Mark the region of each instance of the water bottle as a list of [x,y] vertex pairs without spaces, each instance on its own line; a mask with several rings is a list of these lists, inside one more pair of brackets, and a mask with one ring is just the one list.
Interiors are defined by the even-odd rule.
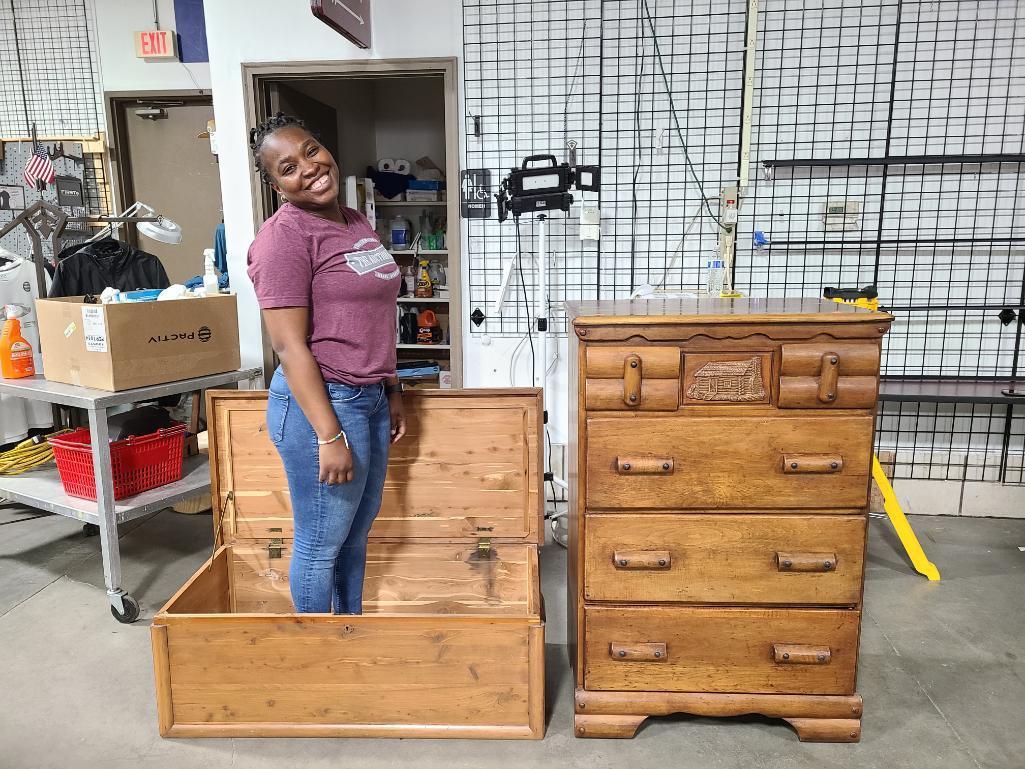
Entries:
[[706,282],[707,292],[709,296],[717,297],[721,294],[723,286],[725,273],[724,260],[717,258],[707,260],[706,265]]

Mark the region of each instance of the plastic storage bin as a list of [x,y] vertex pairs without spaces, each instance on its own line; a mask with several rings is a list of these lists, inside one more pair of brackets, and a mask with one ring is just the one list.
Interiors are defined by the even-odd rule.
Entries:
[[[110,450],[115,501],[119,500],[181,479],[186,425],[180,424],[143,436],[134,436],[110,443]],[[66,493],[72,496],[96,501],[96,485],[91,450],[90,433],[88,429],[80,428],[71,433],[50,440],[60,477]]]

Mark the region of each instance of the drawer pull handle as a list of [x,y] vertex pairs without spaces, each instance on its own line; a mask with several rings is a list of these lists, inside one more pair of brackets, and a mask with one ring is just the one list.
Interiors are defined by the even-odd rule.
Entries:
[[789,474],[827,474],[841,472],[843,468],[843,459],[841,455],[819,454],[783,454],[783,472]]
[[778,664],[824,665],[831,661],[831,651],[829,647],[823,647],[807,645],[785,644],[773,644],[773,651],[774,661]]
[[616,568],[631,570],[663,570],[671,568],[672,559],[669,550],[645,551],[624,551],[616,550],[613,555],[613,562]]
[[823,403],[831,403],[835,401],[838,381],[839,358],[836,353],[828,352],[821,356],[820,374],[817,395],[819,401]]
[[665,643],[640,643],[628,644],[610,643],[610,657],[616,660],[634,662],[662,662],[667,660],[667,648]]
[[622,474],[651,475],[671,475],[675,467],[675,461],[673,457],[617,457],[615,464],[617,473]]
[[635,354],[625,357],[623,378],[624,384],[623,400],[626,406],[634,406],[639,405],[641,398],[641,391],[642,369],[641,360],[638,355]]
[[776,552],[777,569],[781,572],[824,573],[835,571],[837,564],[836,554],[832,553],[798,553]]

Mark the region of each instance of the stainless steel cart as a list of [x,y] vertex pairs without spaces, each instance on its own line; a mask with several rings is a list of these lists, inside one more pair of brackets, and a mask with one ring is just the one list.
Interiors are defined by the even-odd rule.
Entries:
[[261,369],[253,368],[117,392],[112,392],[48,381],[39,376],[22,379],[0,379],[0,392],[13,396],[83,409],[88,413],[97,495],[97,502],[67,496],[56,469],[53,465],[14,476],[0,476],[0,492],[8,498],[36,508],[79,520],[87,527],[98,527],[105,582],[113,616],[122,623],[134,622],[139,616],[139,603],[122,588],[120,556],[117,525],[170,506],[177,502],[209,491],[210,483],[208,460],[203,456],[185,457],[181,480],[117,501],[113,499],[114,494],[107,422],[109,408],[151,400],[165,396],[202,391],[261,377]]

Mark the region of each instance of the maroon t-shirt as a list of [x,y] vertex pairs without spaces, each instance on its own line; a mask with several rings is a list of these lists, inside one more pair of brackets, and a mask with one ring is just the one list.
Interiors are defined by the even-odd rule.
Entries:
[[350,224],[341,225],[286,203],[264,223],[248,251],[248,270],[261,309],[307,306],[310,310],[309,345],[326,381],[358,386],[377,383],[396,374],[396,300],[401,282],[399,268],[363,215],[353,209],[342,208]]

